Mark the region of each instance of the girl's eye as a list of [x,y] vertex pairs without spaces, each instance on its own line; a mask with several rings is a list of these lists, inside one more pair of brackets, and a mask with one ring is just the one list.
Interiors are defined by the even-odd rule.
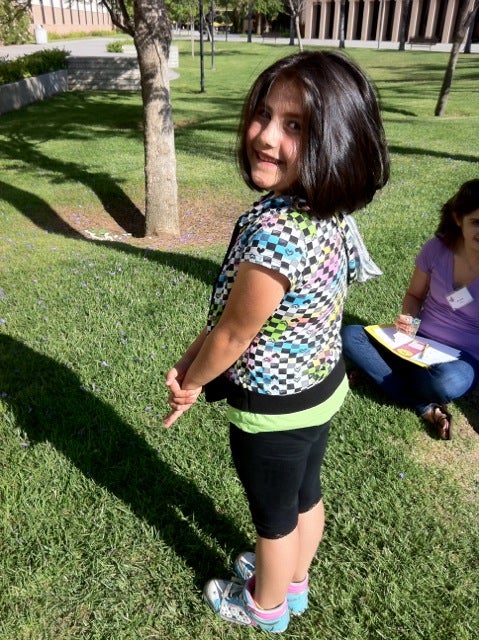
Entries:
[[258,117],[264,119],[270,119],[270,115],[267,109],[263,107],[258,109],[257,114]]
[[294,120],[293,120],[288,123],[288,127],[293,130],[295,131],[299,131],[301,130],[301,126],[299,122]]

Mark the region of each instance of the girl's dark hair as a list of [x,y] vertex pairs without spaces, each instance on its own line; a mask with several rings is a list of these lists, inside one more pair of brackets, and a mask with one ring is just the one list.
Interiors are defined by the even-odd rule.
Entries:
[[252,180],[250,163],[247,156],[246,137],[248,129],[257,110],[276,81],[292,81],[299,87],[304,108],[304,125],[302,129],[298,183],[289,190],[289,194],[304,197],[316,216],[327,217],[339,212],[349,213],[362,207],[371,201],[376,191],[384,186],[389,178],[389,156],[377,98],[374,88],[361,69],[347,57],[335,52],[318,51],[294,54],[279,60],[262,72],[253,85],[245,101],[238,134],[238,161],[241,174],[247,185],[258,191],[262,191]]
[[456,194],[442,206],[440,221],[436,231],[435,235],[440,238],[447,247],[452,248],[456,245],[457,240],[462,236],[462,230],[458,223],[467,215],[479,209],[479,179],[473,179],[462,184],[462,185]]

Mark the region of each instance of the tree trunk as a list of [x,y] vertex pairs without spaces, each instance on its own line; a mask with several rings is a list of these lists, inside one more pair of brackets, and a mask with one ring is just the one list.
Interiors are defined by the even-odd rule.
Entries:
[[247,23],[247,41],[248,43],[252,43],[252,32],[253,10],[253,2],[249,2],[248,6]]
[[479,8],[479,3],[475,2],[471,18],[469,24],[465,47],[464,48],[464,53],[471,54],[471,48],[473,36],[474,27],[476,14]]
[[402,0],[402,12],[400,24],[399,47],[399,51],[404,51],[406,42],[407,41],[411,10],[412,0]]
[[295,29],[298,42],[298,46],[300,51],[302,52],[303,50],[303,46],[301,34],[300,23],[300,17],[298,13],[295,17]]
[[179,235],[179,221],[177,199],[176,165],[172,111],[170,99],[168,61],[171,38],[171,26],[166,11],[163,0],[134,0],[134,41],[138,56],[142,90],[145,160],[145,235],[156,235],[160,233]]
[[295,44],[295,23],[293,14],[290,15],[289,34],[289,46],[294,46]]
[[440,116],[444,114],[456,66],[459,53],[471,20],[479,4],[479,0],[475,0],[472,6],[468,0],[464,0],[460,5],[460,12],[457,16],[453,39],[453,43],[448,63],[439,96],[435,111],[435,116]]
[[345,48],[345,16],[346,4],[345,0],[341,0],[340,5],[340,9],[339,32],[339,48]]
[[[288,0],[289,11],[291,19],[291,23],[295,22],[294,23],[294,28],[298,42],[299,51],[303,51],[303,46],[300,27],[300,17],[303,10],[304,5],[303,0]],[[290,45],[294,43],[294,37],[293,39],[290,34]]]

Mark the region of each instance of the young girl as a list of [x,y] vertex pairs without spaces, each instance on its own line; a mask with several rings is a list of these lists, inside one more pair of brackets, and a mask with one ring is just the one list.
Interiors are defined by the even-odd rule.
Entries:
[[335,52],[302,52],[275,62],[258,77],[245,102],[239,132],[238,159],[243,178],[253,190],[269,192],[239,219],[212,293],[207,326],[166,376],[171,410],[164,423],[167,428],[192,404],[205,386],[207,401],[227,397],[232,457],[248,501],[257,536],[255,553],[243,553],[236,559],[235,572],[245,581],[211,580],[204,588],[204,598],[214,612],[225,620],[281,633],[288,627],[290,613],[301,614],[308,606],[308,571],[323,533],[324,513],[319,473],[328,438],[329,421],[341,406],[348,388],[341,353],[340,327],[347,284],[355,278],[357,260],[345,214],[365,206],[389,178],[389,159],[376,96],[365,74],[351,60]]

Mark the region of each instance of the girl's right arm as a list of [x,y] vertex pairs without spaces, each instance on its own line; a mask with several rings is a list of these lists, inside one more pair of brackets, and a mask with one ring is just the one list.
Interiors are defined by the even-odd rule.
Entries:
[[178,363],[182,371],[187,368],[183,375],[173,368],[166,380],[170,382],[170,395],[175,396],[168,401],[173,410],[164,420],[164,426],[168,428],[195,401],[203,386],[222,373],[239,358],[278,306],[289,286],[289,280],[280,273],[252,263],[244,262],[239,265],[237,274],[225,307],[218,322],[206,336],[203,332]]
[[[180,359],[170,370],[167,375],[166,382],[175,378],[182,381],[189,367],[196,357],[202,346],[207,335],[206,326],[201,333],[197,337]],[[174,370],[176,373],[173,377],[170,375]]]

